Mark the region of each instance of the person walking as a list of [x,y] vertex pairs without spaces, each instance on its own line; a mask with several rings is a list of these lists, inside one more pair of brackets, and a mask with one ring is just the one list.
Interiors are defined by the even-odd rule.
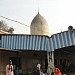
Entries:
[[54,75],[55,67],[53,63],[51,62],[49,62],[47,70],[47,75]]
[[12,60],[9,60],[9,64],[6,65],[6,75],[14,75],[13,69]]
[[37,74],[38,75],[44,75],[43,70],[42,72],[41,65],[39,64],[37,64],[37,69],[38,67]]

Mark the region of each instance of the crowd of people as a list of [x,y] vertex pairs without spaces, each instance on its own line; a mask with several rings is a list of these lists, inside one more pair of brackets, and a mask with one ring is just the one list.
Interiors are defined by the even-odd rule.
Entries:
[[[37,71],[36,75],[62,75],[61,71],[59,70],[60,69],[55,66],[54,65],[54,64],[50,62],[48,65],[47,72],[45,74],[41,68],[41,64],[37,64],[37,65],[36,68],[37,66]],[[14,75],[14,69],[12,64],[12,60],[9,60],[9,62],[6,66],[6,75]]]
[[59,68],[55,66],[51,61],[48,65],[47,71],[47,75],[62,75],[62,74]]
[[38,67],[37,74],[38,75],[62,75],[62,74],[59,68],[55,66],[54,65],[54,64],[50,62],[48,65],[47,72],[45,74],[41,68],[41,65],[39,64],[37,64],[37,69]]

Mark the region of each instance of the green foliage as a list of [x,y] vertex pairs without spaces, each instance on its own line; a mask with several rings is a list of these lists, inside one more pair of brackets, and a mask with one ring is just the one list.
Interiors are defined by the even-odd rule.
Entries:
[[4,22],[6,21],[1,20],[0,23],[0,30],[3,30],[10,33],[13,33],[14,29],[13,27],[8,27],[6,23]]

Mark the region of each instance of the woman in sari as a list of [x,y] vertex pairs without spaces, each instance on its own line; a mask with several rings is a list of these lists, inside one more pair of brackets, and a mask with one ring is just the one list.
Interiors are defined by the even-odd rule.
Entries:
[[12,62],[13,61],[9,60],[9,64],[7,65],[6,66],[6,75],[14,75]]

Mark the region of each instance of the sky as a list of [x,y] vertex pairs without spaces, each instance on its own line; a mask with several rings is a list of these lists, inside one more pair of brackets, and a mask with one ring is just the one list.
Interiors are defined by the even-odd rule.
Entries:
[[[39,9],[39,13],[45,18],[48,24],[49,28],[49,33],[52,34],[60,33],[62,30],[62,32],[68,30],[68,26],[71,26],[69,25],[73,26],[74,29],[75,27],[75,0],[1,0],[0,3],[0,20],[4,20],[7,24],[9,27],[13,27],[14,29],[14,34],[30,34],[30,26],[31,22],[33,19],[38,13],[38,9]],[[20,22],[21,23],[23,23],[21,24],[17,23],[18,22],[10,21],[13,20]],[[8,18],[9,19],[7,19],[3,18],[4,16],[5,17]],[[7,20],[10,19],[12,20]],[[23,24],[24,24],[25,25],[21,25]],[[3,17],[1,17],[2,15]]]

